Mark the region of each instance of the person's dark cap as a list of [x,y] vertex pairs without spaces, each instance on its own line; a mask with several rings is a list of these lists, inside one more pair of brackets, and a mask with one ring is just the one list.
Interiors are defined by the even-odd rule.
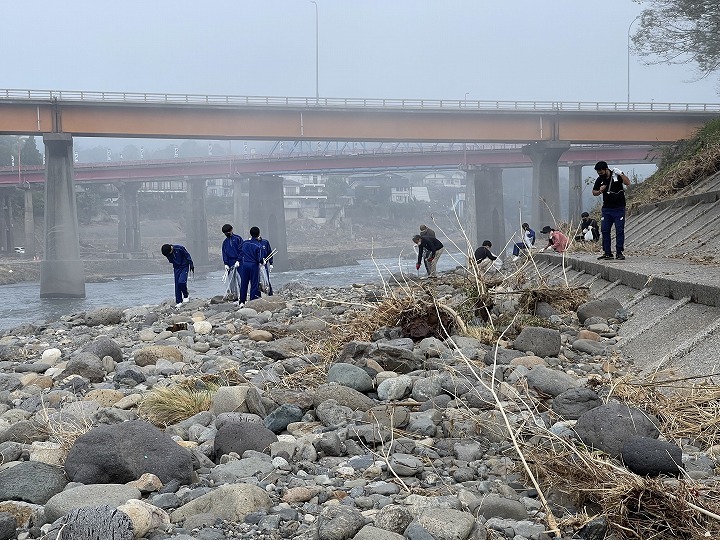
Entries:
[[224,224],[226,225],[223,225],[221,231],[225,234],[232,232],[233,228],[232,225],[228,224]]
[[594,168],[594,170],[598,171],[601,170],[606,170],[608,169],[608,165],[607,162],[603,161],[598,161],[600,162],[597,162]]
[[583,212],[581,215],[582,218],[585,218],[589,217],[589,213],[587,212]]
[[163,246],[162,244],[161,251],[162,255],[167,256],[172,252],[172,246],[169,244],[164,244]]
[[549,226],[544,226],[542,230],[541,229],[541,233],[546,234],[551,232],[552,230],[553,229]]

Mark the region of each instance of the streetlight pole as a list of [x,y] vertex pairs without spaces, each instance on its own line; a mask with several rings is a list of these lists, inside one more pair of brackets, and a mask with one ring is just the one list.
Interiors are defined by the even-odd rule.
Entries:
[[630,33],[632,25],[642,16],[638,14],[631,22],[628,27],[627,36],[627,107],[629,111],[630,105]]
[[315,70],[316,72],[316,101],[320,100],[319,99],[319,30],[318,7],[316,0],[311,0],[315,7],[315,26],[316,48]]

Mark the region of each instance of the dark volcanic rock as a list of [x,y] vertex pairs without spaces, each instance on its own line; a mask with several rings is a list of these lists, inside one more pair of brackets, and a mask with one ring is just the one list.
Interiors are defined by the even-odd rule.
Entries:
[[635,436],[639,436],[655,438],[659,437],[658,420],[636,408],[617,403],[610,403],[592,409],[580,416],[574,428],[575,432],[584,444],[601,450],[615,457],[620,456],[625,442]]
[[626,466],[634,473],[644,476],[656,476],[661,474],[674,475],[679,474],[682,463],[682,449],[676,445],[668,442],[646,437],[631,437],[622,447],[621,457]]
[[183,484],[189,484],[191,480],[192,466],[190,452],[180,446],[168,435],[147,422],[136,420],[119,424],[98,426],[78,438],[67,457],[65,467],[68,477],[73,481],[87,484],[104,483],[125,483],[137,479],[145,472],[156,474],[164,484],[176,478]]
[[214,451],[216,458],[234,451],[241,456],[247,450],[254,450],[260,452],[267,452],[269,448],[270,444],[277,441],[277,436],[270,430],[263,425],[257,423],[237,422],[231,422],[223,424],[219,427],[214,440]]

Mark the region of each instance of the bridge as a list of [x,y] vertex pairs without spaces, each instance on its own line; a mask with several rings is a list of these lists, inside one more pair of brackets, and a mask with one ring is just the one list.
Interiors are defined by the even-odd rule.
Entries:
[[[403,170],[445,170],[455,168],[464,169],[472,167],[532,167],[532,159],[519,148],[478,148],[437,147],[420,151],[413,149],[397,152],[360,151],[349,154],[275,154],[247,156],[238,155],[198,158],[185,158],[87,163],[74,163],[74,179],[80,183],[114,183],[193,178],[213,179],[264,174],[275,175]],[[620,147],[608,145],[602,146],[573,147],[563,153],[558,162],[561,166],[589,165],[603,159],[616,164],[636,164],[656,159],[656,148],[651,146]],[[0,167],[0,186],[23,185],[45,182],[45,166]]]
[[[43,135],[46,148],[46,245],[41,277],[41,296],[84,296],[84,282],[77,241],[72,136],[276,140],[453,142],[490,142],[524,144],[523,152],[533,164],[533,221],[547,224],[559,209],[558,160],[574,144],[601,144],[654,145],[691,137],[700,126],[720,113],[720,104],[618,103],[431,100],[266,97],[30,90],[0,90],[0,134]],[[468,217],[466,225],[471,242],[482,236],[495,237],[501,229],[502,178],[497,170],[468,167],[466,210]],[[286,245],[281,180],[250,180],[248,217],[281,246]],[[207,253],[207,238],[201,238],[204,211],[197,207],[201,190],[197,183],[189,183],[189,198],[196,232],[188,238],[191,248]],[[493,209],[492,213],[476,211],[481,202]]]

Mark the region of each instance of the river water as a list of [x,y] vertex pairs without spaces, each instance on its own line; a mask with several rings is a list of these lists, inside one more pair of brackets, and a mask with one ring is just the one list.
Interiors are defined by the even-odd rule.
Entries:
[[[129,307],[145,305],[155,305],[167,300],[174,301],[174,288],[172,272],[168,265],[168,273],[128,277],[103,283],[86,283],[86,299],[40,299],[39,294],[39,282],[29,282],[0,286],[0,329],[8,329],[24,323],[37,323],[56,320],[61,316],[107,306]],[[358,265],[272,273],[271,278],[274,290],[278,291],[282,285],[291,282],[298,282],[314,286],[340,287],[376,281],[382,276],[401,271],[415,275],[414,260],[376,259],[359,261]],[[224,294],[225,286],[222,280],[223,271],[214,271],[206,274],[198,274],[188,282],[190,297],[208,298]],[[452,269],[463,261],[464,255],[445,254],[438,262],[438,270]],[[426,272],[421,268],[420,276]]]

